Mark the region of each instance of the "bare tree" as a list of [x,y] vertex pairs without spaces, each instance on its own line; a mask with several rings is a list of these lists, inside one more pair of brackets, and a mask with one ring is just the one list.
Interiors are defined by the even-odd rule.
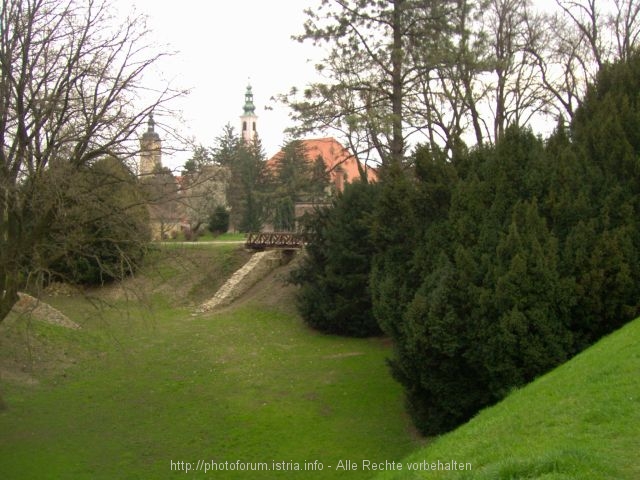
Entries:
[[45,241],[55,215],[55,189],[51,201],[38,203],[38,208],[32,208],[39,188],[52,165],[63,162],[71,171],[83,169],[104,156],[131,159],[136,152],[135,132],[151,111],[162,107],[175,93],[165,90],[157,92],[143,106],[141,98],[148,97],[150,92],[142,90],[143,73],[163,55],[154,51],[146,42],[146,29],[142,18],[114,19],[105,0],[1,0],[0,9],[0,320],[6,317],[17,299],[18,289],[23,287],[26,279],[36,276],[47,260],[33,257],[40,242]]
[[294,121],[298,122],[297,134],[321,130],[336,130],[358,155],[374,151],[380,159],[401,159],[409,145],[425,141],[433,148],[441,148],[450,155],[463,140],[473,139],[478,146],[499,140],[509,125],[527,126],[543,120],[553,123],[562,117],[571,119],[601,66],[608,62],[627,58],[636,49],[640,32],[640,0],[557,0],[550,13],[548,4],[543,11],[530,0],[384,0],[321,0],[321,8],[309,12],[304,34],[298,38],[327,47],[328,53],[319,69],[327,78],[287,97]]
[[481,12],[487,9],[487,0],[480,1],[458,0],[455,8],[448,11],[441,10],[441,17],[447,17],[437,32],[428,32],[415,36],[414,43],[410,51],[415,67],[420,73],[415,82],[417,88],[406,95],[414,100],[406,103],[406,109],[413,114],[411,123],[417,126],[426,135],[429,145],[433,148],[441,148],[450,155],[460,143],[465,134],[472,129],[477,145],[483,145],[486,127],[478,107],[488,93],[487,86],[481,79],[491,69],[485,52],[488,47],[486,37],[480,22]]
[[529,31],[537,33],[537,41],[529,45],[528,51],[535,59],[538,71],[539,81],[552,97],[553,114],[571,119],[585,94],[588,85],[594,82],[598,71],[604,64],[619,60],[626,60],[637,47],[640,31],[640,2],[636,0],[614,0],[610,2],[600,2],[596,0],[556,0],[557,12],[546,16],[546,27],[529,25]]
[[416,53],[416,49],[425,49],[438,43],[448,28],[448,18],[455,5],[453,0],[428,1],[424,0],[323,0],[318,11],[307,11],[308,18],[304,34],[298,37],[299,41],[309,40],[328,47],[328,54],[319,68],[320,73],[326,73],[327,81],[314,84],[305,89],[302,98],[288,97],[288,104],[292,107],[294,120],[299,122],[298,134],[316,130],[332,129],[340,132],[357,154],[372,152],[384,163],[402,162],[404,157],[410,135],[425,130],[422,108],[414,103],[422,100],[417,93],[422,79],[439,59]]
[[605,18],[596,0],[556,0],[559,10],[557,14],[548,17],[549,28],[547,36],[537,49],[531,51],[535,55],[542,82],[547,90],[553,95],[558,116],[565,116],[571,119],[579,106],[584,95],[588,84],[593,82],[598,71],[611,57],[611,45],[603,40],[603,34],[606,29]]
[[541,20],[533,13],[530,0],[457,0],[453,1],[391,0],[380,2],[369,0],[324,0],[320,10],[310,12],[305,33],[299,39],[328,45],[330,51],[320,69],[327,74],[328,82],[313,84],[304,91],[303,99],[289,102],[300,127],[297,133],[329,128],[337,130],[353,143],[363,146],[356,152],[376,151],[380,159],[401,160],[408,145],[424,140],[433,148],[440,148],[450,155],[470,132],[478,145],[498,139],[509,124],[527,125],[535,115],[548,111],[552,96],[537,79],[536,59],[529,51],[531,42],[537,41],[544,29]]
[[557,0],[558,12],[546,15],[547,27],[536,43],[531,45],[530,53],[535,56],[540,80],[544,87],[554,98],[555,116],[565,116],[571,119],[585,94],[588,85],[594,82],[597,74],[604,64],[619,60],[627,60],[637,48],[640,35],[640,3],[636,0],[615,0],[611,2],[599,2],[595,0]]
[[494,141],[503,136],[506,126],[515,124],[522,126],[527,125],[531,118],[546,107],[549,102],[547,93],[537,80],[537,74],[535,60],[530,53],[530,47],[535,40],[532,36],[538,34],[539,28],[528,28],[536,22],[529,0],[490,0],[485,20],[487,39],[491,53],[487,60],[491,65],[492,79],[487,81],[490,83],[488,104],[493,116],[493,127],[489,134]]
[[615,33],[616,49],[618,58],[624,60],[628,60],[631,54],[636,48],[640,34],[640,3],[636,0],[614,0],[614,9],[608,16],[608,24],[611,31]]
[[[581,33],[572,27],[567,18],[561,15],[545,15],[546,28],[535,32],[536,43],[530,43],[527,48],[529,54],[533,57],[538,73],[538,81],[552,98],[550,106],[554,116],[572,118],[579,104],[587,84],[594,70],[590,65],[587,44],[581,41]],[[529,30],[533,30],[533,25],[528,25]]]

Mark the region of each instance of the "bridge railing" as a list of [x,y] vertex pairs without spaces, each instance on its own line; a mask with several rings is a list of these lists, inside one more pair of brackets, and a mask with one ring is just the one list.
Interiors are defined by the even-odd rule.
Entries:
[[263,250],[267,248],[294,249],[298,249],[303,247],[305,243],[305,237],[303,233],[287,232],[254,232],[248,234],[245,243],[245,247],[256,250]]

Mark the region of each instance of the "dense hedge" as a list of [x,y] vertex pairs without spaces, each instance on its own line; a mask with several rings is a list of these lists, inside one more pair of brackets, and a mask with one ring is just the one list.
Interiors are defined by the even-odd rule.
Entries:
[[299,310],[307,323],[318,330],[328,333],[360,337],[381,334],[380,330],[371,310],[371,296],[369,292],[369,279],[370,265],[374,252],[371,236],[369,215],[375,203],[376,186],[361,182],[346,185],[344,192],[335,199],[332,206],[318,211],[307,220],[305,228],[307,234],[313,241],[309,244],[300,266],[292,275],[292,282],[301,285],[297,298]]
[[500,399],[513,388],[529,382],[640,313],[640,229],[638,224],[640,159],[640,63],[636,57],[631,64],[617,64],[603,70],[568,130],[562,124],[545,143],[529,131],[510,128],[496,146],[458,155],[453,162],[444,161],[437,153],[419,149],[414,156],[413,170],[387,175],[374,229],[378,251],[371,270],[374,310],[382,328],[395,339],[395,353],[390,366],[395,377],[404,385],[409,409],[418,427],[426,434],[443,433],[469,418],[481,408]]
[[640,313],[640,57],[603,68],[569,126],[559,123],[555,132],[545,141],[526,130],[510,127],[494,146],[457,151],[451,160],[439,152],[419,147],[407,163],[386,165],[376,186],[352,186],[330,209],[320,212],[310,224],[312,235],[307,260],[295,279],[301,284],[300,305],[304,318],[313,326],[332,333],[359,335],[376,333],[378,326],[395,341],[390,366],[394,376],[405,388],[408,408],[417,426],[424,434],[437,434],[456,427],[478,411],[559,364]]

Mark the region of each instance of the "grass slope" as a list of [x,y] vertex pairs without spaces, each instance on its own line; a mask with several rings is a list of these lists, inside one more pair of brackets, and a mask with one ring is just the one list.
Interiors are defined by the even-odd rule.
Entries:
[[[640,318],[599,342],[570,361],[524,388],[514,392],[501,403],[482,412],[474,419],[455,431],[441,437],[402,461],[403,471],[381,473],[378,479],[442,479],[489,480],[526,479],[563,480],[640,479],[640,335]],[[452,461],[471,464],[472,471],[408,471],[408,465],[435,467],[442,469],[453,466]]]
[[[242,302],[223,311],[192,317],[192,306],[205,298],[204,283],[222,283],[224,272],[242,261],[233,247],[211,246],[207,249],[186,249],[177,256],[161,257],[134,285],[135,294],[127,296],[110,289],[96,292],[92,302],[80,296],[50,298],[51,303],[84,327],[79,332],[14,317],[0,325],[0,385],[7,408],[0,413],[0,478],[14,479],[211,478],[344,478],[344,474],[327,467],[344,458],[400,459],[419,445],[403,412],[401,388],[390,378],[384,361],[389,349],[382,340],[345,339],[317,334],[307,329],[292,309],[290,293],[273,275],[254,288]],[[327,466],[322,471],[210,472],[184,474],[185,462],[213,462],[262,462],[287,468],[317,460]],[[369,478],[367,472],[356,472],[348,478]]]

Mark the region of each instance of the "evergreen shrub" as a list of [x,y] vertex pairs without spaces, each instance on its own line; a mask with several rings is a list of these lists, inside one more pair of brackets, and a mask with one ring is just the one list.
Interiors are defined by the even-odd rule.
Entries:
[[370,213],[376,202],[377,186],[362,182],[356,182],[345,186],[344,192],[335,199],[331,207],[320,208],[305,221],[304,229],[309,241],[301,265],[291,275],[291,282],[301,286],[297,298],[298,307],[305,321],[314,328],[327,333],[359,337],[377,335],[381,332],[371,310],[371,296],[369,286],[369,275],[374,249],[371,237]]

